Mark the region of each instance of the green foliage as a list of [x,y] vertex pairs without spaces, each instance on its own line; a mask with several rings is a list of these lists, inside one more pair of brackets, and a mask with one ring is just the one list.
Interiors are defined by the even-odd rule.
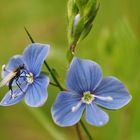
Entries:
[[[82,39],[83,39],[87,36],[90,31],[92,27],[92,24],[97,13],[99,6],[97,6],[97,4],[96,0],[69,0],[68,3],[68,38],[69,46],[74,45],[76,48],[77,43]],[[71,51],[73,51],[72,49]]]
[[[140,67],[139,63],[140,57],[140,32],[139,28],[140,18],[139,8],[140,8],[139,0],[132,1],[130,0],[119,0],[115,1],[109,0],[100,0],[100,9],[98,14],[94,23],[94,31],[92,30],[86,39],[80,43],[79,48],[77,51],[77,56],[84,58],[95,60],[102,65],[104,76],[109,75],[114,75],[120,79],[125,83],[133,97],[132,102],[127,106],[121,110],[117,111],[109,112],[110,116],[110,122],[105,126],[100,128],[89,126],[86,122],[85,124],[89,129],[91,134],[93,134],[95,140],[100,140],[104,139],[111,140],[140,140],[140,127],[139,123],[140,115],[139,103],[140,97]],[[12,55],[21,53],[26,45],[30,43],[23,28],[25,25],[35,39],[35,41],[44,43],[46,42],[51,44],[50,54],[48,60],[51,65],[57,69],[62,79],[65,79],[67,69],[65,55],[64,55],[67,49],[66,34],[66,20],[65,22],[66,15],[64,11],[66,11],[66,0],[59,1],[55,0],[42,1],[34,0],[26,1],[10,0],[12,1],[2,0],[0,6],[0,65],[5,64]],[[7,108],[0,107],[0,112],[1,116],[0,123],[0,140],[23,140],[27,139],[40,140],[51,140],[56,140],[57,134],[60,140],[63,135],[66,140],[71,140],[71,133],[73,140],[77,140],[74,128],[58,128],[52,121],[50,115],[50,109],[56,95],[60,91],[50,86],[49,89],[49,95],[46,107],[41,108],[41,115],[43,112],[43,116],[39,121],[35,115],[39,115],[38,110],[34,110],[31,116],[29,110],[22,103],[11,107],[5,107]],[[0,92],[1,99],[8,89],[2,88]],[[44,125],[44,120],[48,121],[48,125]]]

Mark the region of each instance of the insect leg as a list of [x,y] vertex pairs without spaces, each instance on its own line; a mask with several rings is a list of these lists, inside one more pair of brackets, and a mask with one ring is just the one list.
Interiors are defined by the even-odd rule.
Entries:
[[[20,77],[26,77],[27,71],[26,70],[22,70],[22,72],[20,74]],[[23,73],[24,75],[25,76],[21,76]]]
[[9,88],[10,92],[11,90],[11,97],[13,95],[13,91],[12,84],[14,80],[14,78],[12,78],[9,82],[9,86],[8,84]]
[[24,92],[20,86],[21,85],[18,80],[20,79],[18,77],[16,80],[16,83],[19,89],[24,93]]

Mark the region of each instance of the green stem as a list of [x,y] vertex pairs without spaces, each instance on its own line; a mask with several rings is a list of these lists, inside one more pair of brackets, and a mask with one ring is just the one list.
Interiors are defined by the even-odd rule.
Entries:
[[46,67],[50,73],[54,81],[60,90],[64,90],[64,89],[61,85],[57,79],[49,66],[45,60],[44,63]]
[[87,135],[89,140],[93,140],[93,139],[86,127],[82,121],[81,119],[80,122],[80,123]]
[[29,38],[32,43],[36,43],[35,42],[29,32],[25,26],[24,28]]
[[[81,119],[80,122],[80,123],[88,137],[89,140],[93,140],[93,139],[86,127],[82,121]],[[70,48],[70,50],[69,50],[71,54],[72,54],[70,59],[68,60],[70,60],[69,63],[70,63],[74,56],[76,45],[75,43],[75,45],[71,45]],[[80,140],[82,140],[82,136],[81,136],[79,127],[78,124],[79,126],[79,122],[76,126],[77,133],[79,137]]]
[[58,86],[54,83],[50,81],[49,84],[58,88]]
[[79,123],[78,123],[75,125],[77,133],[79,140],[83,140],[83,138],[81,132]]

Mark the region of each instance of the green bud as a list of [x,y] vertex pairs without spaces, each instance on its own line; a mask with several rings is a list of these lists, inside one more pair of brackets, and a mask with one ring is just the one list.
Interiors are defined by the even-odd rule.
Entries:
[[73,14],[68,22],[68,29],[67,33],[69,45],[70,44],[73,42],[73,32],[74,26],[73,28],[75,16]]
[[76,26],[74,27],[72,28],[74,28],[73,31],[73,39],[74,37],[72,44],[77,44],[78,41],[80,37],[82,32],[84,29],[84,20],[85,19],[81,18],[80,19]]
[[79,11],[77,6],[75,2],[75,0],[69,0],[67,5],[68,13],[68,19],[69,21],[71,17],[76,15],[78,12]]
[[98,6],[96,0],[89,0],[84,10],[84,15],[83,15],[85,20],[85,24],[91,24],[92,23],[94,19],[97,14],[99,8],[99,4]]
[[84,22],[85,24],[84,29],[80,37],[79,41],[83,40],[89,33],[91,31],[93,24],[94,18],[96,17],[99,7],[99,5],[97,6],[96,0],[89,0],[85,8],[84,15],[83,14],[84,18]]
[[73,30],[75,30],[75,28],[79,22],[81,18],[80,14],[79,13],[75,16],[73,26]]
[[79,13],[82,15],[84,7],[85,7],[88,1],[89,0],[75,0],[75,2],[79,10]]
[[[79,28],[82,28],[78,26],[82,24],[79,23],[81,23],[80,19],[81,20],[80,14],[78,14],[72,19],[74,20],[70,20],[73,22],[69,23],[69,29],[71,28],[71,30],[69,30],[71,32],[68,32],[69,38],[69,44],[72,45],[76,44],[77,40],[77,37],[78,39],[81,33],[78,33],[82,30]],[[79,32],[76,32],[76,31],[78,27]],[[75,34],[76,33],[78,34]]]
[[86,27],[85,28],[82,33],[80,37],[79,41],[83,40],[89,33],[91,31],[93,24],[91,24]]
[[74,48],[72,50],[70,47],[70,51],[71,50],[73,54],[75,49],[75,48],[78,42],[86,37],[92,28],[93,22],[96,15],[99,7],[97,5],[97,1],[95,0],[69,0],[68,3],[68,38],[69,46],[74,46]]
[[73,43],[73,31],[74,27],[75,17],[78,13],[78,11],[79,11],[77,6],[75,2],[75,0],[69,0],[67,5],[68,9],[68,33],[67,31],[68,41],[70,45],[72,41]]

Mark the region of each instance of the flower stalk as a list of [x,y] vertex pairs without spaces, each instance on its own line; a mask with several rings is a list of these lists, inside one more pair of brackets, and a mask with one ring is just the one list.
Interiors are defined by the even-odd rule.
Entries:
[[93,139],[89,132],[84,124],[82,120],[80,120],[80,123],[82,127],[87,135],[89,140],[93,140]]
[[[53,82],[53,85],[51,81],[50,84],[57,87],[62,91],[63,89],[63,91],[67,89],[63,88],[57,79],[50,67],[45,60],[44,63],[46,67],[50,73],[55,83],[55,85]],[[82,127],[83,127],[84,130],[87,135],[89,140],[93,140],[90,134],[82,121],[82,119],[80,122]],[[79,125],[79,124],[80,123],[76,124],[76,128],[77,134],[79,138],[79,140],[82,140],[82,137]],[[32,37],[26,27],[24,27],[25,30],[31,42],[31,43],[35,43],[34,39]]]
[[69,62],[69,64],[74,56],[75,52],[75,51],[77,44],[87,36],[91,30],[93,25],[93,22],[97,14],[99,7],[99,3],[98,5],[97,0],[68,0],[67,12],[68,18],[68,24],[67,35],[69,47],[67,54],[67,58]]
[[61,85],[56,77],[50,67],[45,60],[44,63],[46,67],[50,73],[54,81],[59,88],[60,90],[64,90],[64,89]]
[[82,133],[81,135],[80,126],[78,122],[75,126],[76,128],[77,133],[79,140],[83,140]]

